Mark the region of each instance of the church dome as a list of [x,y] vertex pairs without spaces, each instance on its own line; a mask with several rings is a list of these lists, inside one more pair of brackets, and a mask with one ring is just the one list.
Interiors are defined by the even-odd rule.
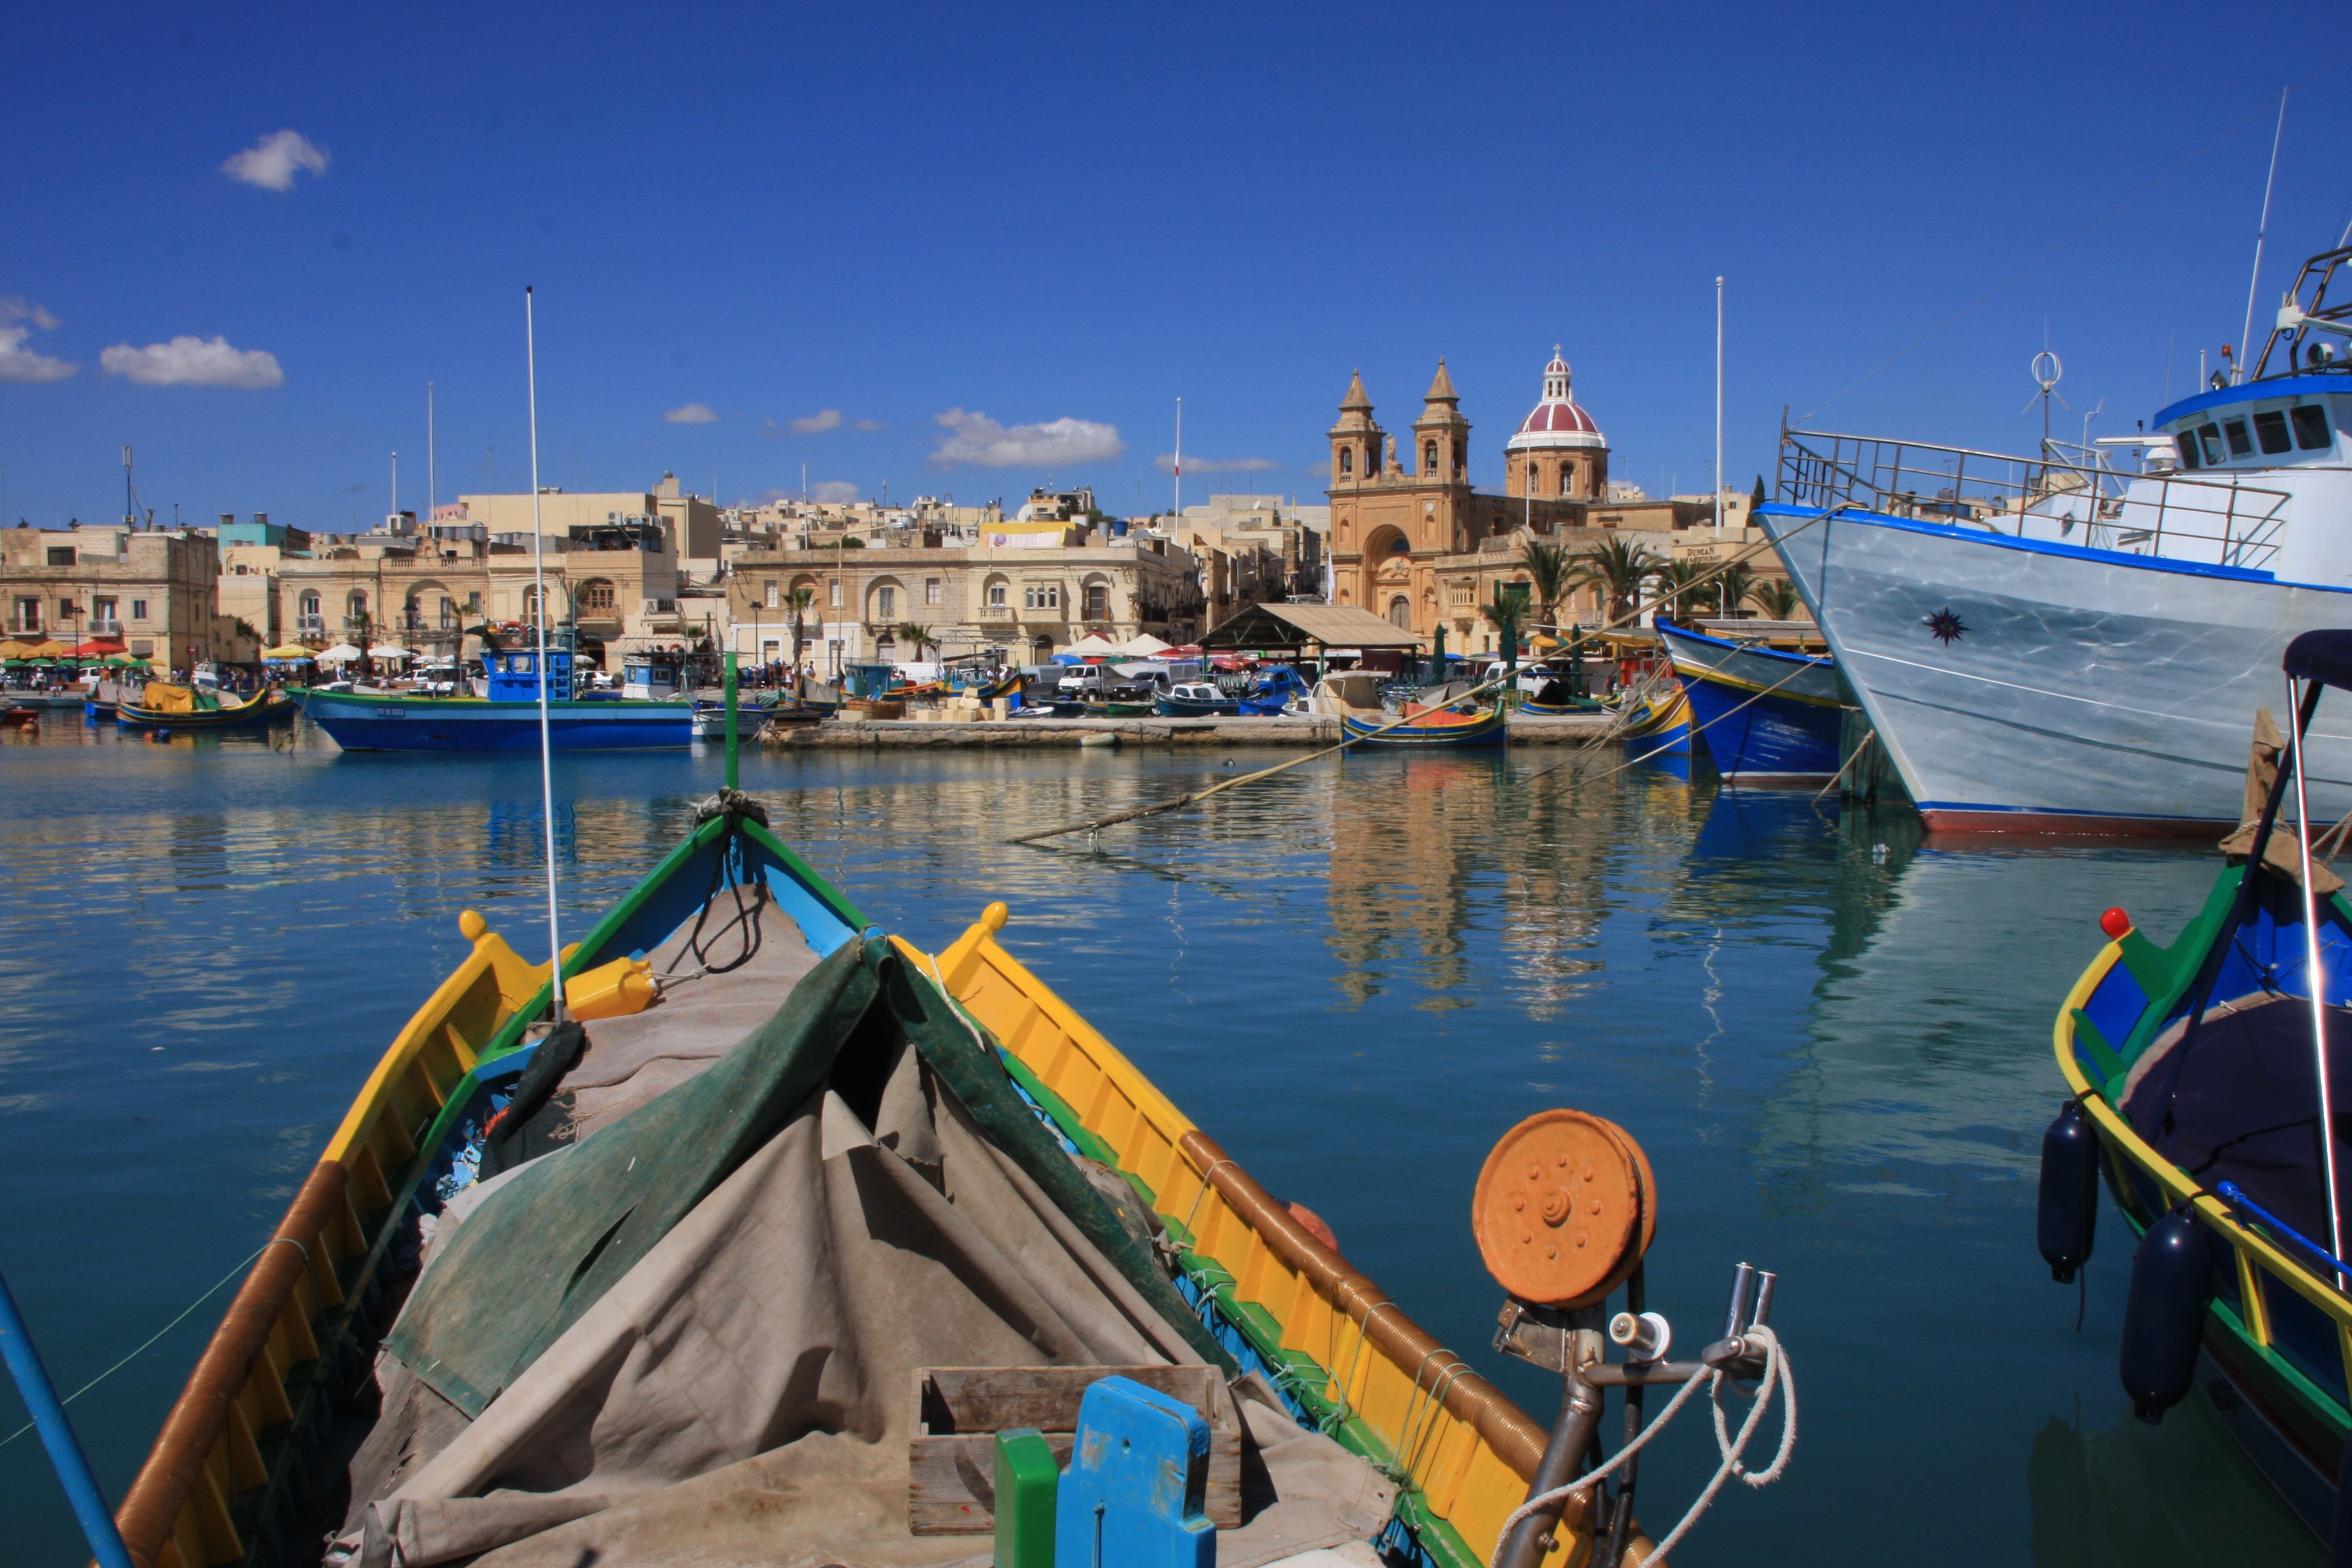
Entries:
[[1606,448],[1606,439],[1589,413],[1573,401],[1570,392],[1571,371],[1556,344],[1553,357],[1544,368],[1544,396],[1517,428],[1518,432],[1505,444],[1507,452],[1565,448]]

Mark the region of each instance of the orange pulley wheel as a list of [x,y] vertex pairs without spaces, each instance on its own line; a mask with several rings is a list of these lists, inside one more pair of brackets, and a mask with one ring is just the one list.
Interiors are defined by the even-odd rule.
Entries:
[[1646,1250],[1655,1229],[1654,1179],[1645,1156],[1633,1138],[1611,1121],[1563,1108],[1528,1117],[1506,1134],[1485,1161],[1474,1194],[1472,1226],[1488,1270],[1510,1295],[1529,1303],[1556,1307],[1581,1306],[1601,1300],[1631,1273]]

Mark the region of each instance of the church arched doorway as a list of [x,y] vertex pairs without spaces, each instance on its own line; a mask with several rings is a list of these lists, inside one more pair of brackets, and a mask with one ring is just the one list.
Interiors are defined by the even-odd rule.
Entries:
[[1391,599],[1387,608],[1387,618],[1391,625],[1402,630],[1411,631],[1412,625],[1412,605],[1408,595],[1397,595]]

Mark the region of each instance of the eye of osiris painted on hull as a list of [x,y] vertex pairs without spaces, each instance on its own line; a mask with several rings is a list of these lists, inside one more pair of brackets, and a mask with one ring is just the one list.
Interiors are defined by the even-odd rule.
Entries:
[[1936,638],[1948,646],[1956,641],[1969,630],[1958,615],[1948,606],[1923,618],[1923,623]]

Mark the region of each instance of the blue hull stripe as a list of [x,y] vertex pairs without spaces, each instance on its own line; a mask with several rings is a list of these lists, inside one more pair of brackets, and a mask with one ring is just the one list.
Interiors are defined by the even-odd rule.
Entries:
[[1726,778],[1759,774],[1828,776],[1837,771],[1842,710],[1815,703],[1782,700],[1777,694],[1759,697],[1738,687],[1720,684],[1686,672],[1682,677],[1692,711],[1703,731],[1699,738]]

